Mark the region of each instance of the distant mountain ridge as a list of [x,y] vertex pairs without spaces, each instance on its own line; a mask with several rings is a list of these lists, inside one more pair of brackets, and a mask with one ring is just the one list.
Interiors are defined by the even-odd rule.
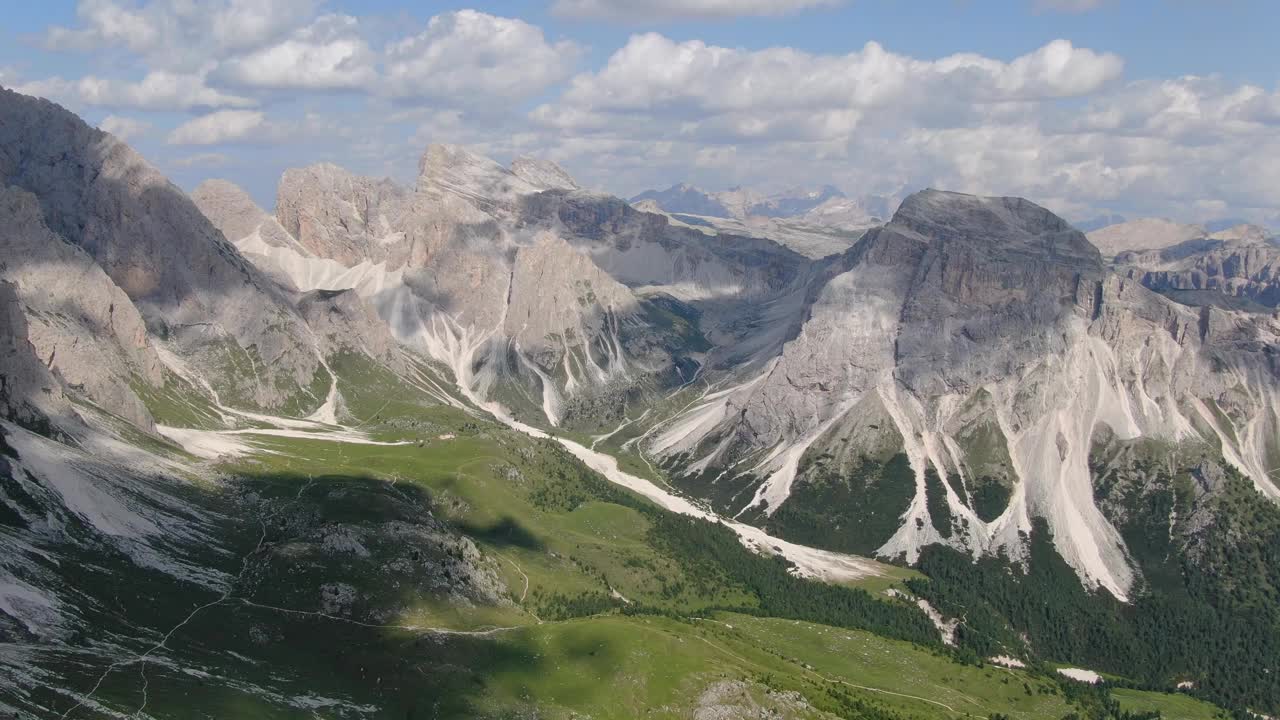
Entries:
[[664,212],[743,220],[749,218],[802,218],[808,223],[817,225],[864,224],[874,218],[887,218],[896,207],[896,199],[885,196],[868,196],[864,198],[849,198],[844,192],[832,185],[824,185],[816,189],[795,189],[769,194],[738,186],[719,192],[708,192],[686,183],[678,183],[665,190],[648,190],[630,198],[633,204],[651,202]]

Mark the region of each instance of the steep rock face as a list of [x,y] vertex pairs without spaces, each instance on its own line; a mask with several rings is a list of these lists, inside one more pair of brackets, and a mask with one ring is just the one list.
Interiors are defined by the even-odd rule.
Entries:
[[[286,287],[304,290],[339,290],[354,288],[367,296],[391,284],[399,284],[403,272],[387,270],[387,261],[364,261],[349,267],[336,260],[317,256],[283,228],[277,220],[263,210],[238,186],[224,180],[211,180],[203,183],[193,192],[192,199],[211,222],[247,257],[260,269]],[[331,199],[320,196],[307,200],[321,205]],[[340,227],[325,232],[340,232]]]
[[36,354],[62,383],[81,390],[88,399],[144,429],[151,429],[152,417],[131,386],[134,381],[153,386],[163,385],[162,363],[149,341],[144,323],[133,304],[84,251],[58,237],[46,227],[36,197],[12,185],[0,191],[0,224],[6,228],[0,240],[5,260],[0,261],[0,278],[10,283],[25,316],[26,336]]
[[517,197],[546,189],[531,182],[489,158],[474,153],[460,146],[447,144],[431,144],[419,159],[419,174],[416,187],[419,193],[459,195],[485,207],[498,210],[510,205]]
[[[242,257],[180,190],[117,138],[92,128],[57,104],[0,90],[0,182],[26,189],[38,199],[45,223],[51,231],[85,251],[137,307],[151,332],[174,344],[176,349],[202,368],[217,385],[237,388],[234,401],[262,407],[277,407],[310,381],[318,365],[307,330],[279,288]],[[242,354],[257,370],[251,383],[230,370],[228,357]]]
[[1142,282],[1148,287],[1187,304],[1197,305],[1218,303],[1243,309],[1261,310],[1280,306],[1280,241],[1262,238],[1260,231],[1240,233],[1241,239],[1203,238],[1189,241],[1157,251],[1123,253],[1116,258],[1117,265],[1138,267],[1142,272]]
[[802,276],[807,265],[803,257],[763,238],[722,235],[709,236],[691,229],[672,227],[665,217],[636,210],[620,199],[588,193],[549,192],[528,196],[521,203],[520,225],[526,227],[555,227],[565,234],[573,245],[586,251],[601,268],[628,286],[661,288],[684,300],[702,300],[731,297],[741,299],[771,295],[788,288]]
[[[521,197],[541,191],[540,187],[487,158],[475,155],[457,146],[432,145],[423,153],[416,189],[408,199],[398,227],[404,232],[406,255],[403,284],[372,296],[381,316],[388,320],[397,338],[447,366],[465,392],[481,402],[496,396],[522,416],[542,415],[548,423],[559,424],[563,418],[562,390],[569,376],[553,377],[554,369],[568,362],[568,355],[592,342],[593,337],[574,334],[589,326],[578,318],[604,313],[595,303],[559,304],[549,316],[536,312],[553,309],[537,303],[541,296],[522,290],[523,302],[534,302],[532,308],[514,307],[512,298],[516,288],[538,283],[539,263],[518,260],[527,249],[535,253],[526,259],[536,258],[535,233],[516,231],[512,219]],[[570,296],[573,277],[552,272],[540,280],[547,298]],[[513,309],[522,322],[507,320]]]
[[[504,320],[504,328],[507,336],[533,350],[544,346],[555,335],[563,333],[580,337],[595,337],[603,331],[606,325],[634,315],[639,307],[635,296],[625,287],[606,274],[587,257],[573,250],[564,239],[545,231],[537,236],[534,245],[517,249],[512,270],[509,307]],[[599,308],[599,314],[583,317],[583,307]]]
[[279,184],[276,207],[276,218],[285,231],[312,254],[352,265],[365,260],[379,262],[389,259],[392,253],[389,247],[395,240],[392,225],[406,193],[390,180],[357,176],[335,165],[325,163],[286,171]]
[[[1187,308],[1154,294],[1132,276],[1106,272],[1098,251],[1063,220],[1025,200],[924,191],[907,199],[890,224],[865,236],[832,268],[797,335],[762,373],[740,385],[711,394],[647,436],[647,448],[685,476],[686,485],[781,533],[822,526],[846,548],[914,559],[922,546],[941,542],[978,554],[1004,551],[1018,558],[1035,517],[1047,519],[1060,554],[1088,581],[1124,598],[1137,577],[1122,538],[1094,501],[1089,457],[1094,431],[1103,426],[1123,439],[1146,438],[1209,447],[1250,477],[1262,493],[1278,495],[1265,469],[1277,452],[1277,368],[1274,349],[1280,324],[1269,318]],[[866,507],[898,520],[875,537],[843,531]],[[896,453],[902,455],[911,472],[891,471]],[[833,497],[859,503],[858,507],[833,507]]]
[[70,416],[70,404],[63,392],[61,385],[41,359],[30,338],[26,314],[14,284],[0,279],[0,418],[31,428],[46,429],[52,418]]
[[513,174],[531,184],[543,189],[577,190],[581,187],[564,169],[557,164],[549,160],[527,156],[520,156],[513,160],[510,169]]
[[632,372],[662,372],[663,367],[632,366],[623,345],[624,325],[636,324],[641,305],[631,291],[607,275],[586,256],[574,250],[563,238],[544,230],[535,237],[535,245],[518,248],[513,262],[503,332],[521,358],[527,358],[527,367],[540,377],[544,415],[558,419],[564,416],[560,387],[564,395],[597,394],[623,388],[633,379]]
[[[353,304],[356,298],[332,294],[349,288],[372,307],[394,338],[450,368],[464,390],[480,402],[494,395],[557,424],[564,418],[567,395],[599,393],[644,381],[646,373],[669,371],[671,359],[645,356],[649,364],[633,365],[624,359],[624,343],[638,323],[639,302],[630,289],[603,273],[587,254],[577,251],[558,235],[565,229],[520,222],[522,199],[554,187],[558,193],[577,186],[556,165],[522,157],[509,169],[455,146],[430,146],[421,159],[419,180],[413,192],[395,192],[382,183],[324,165],[290,172],[281,180],[279,215],[283,242],[265,242],[260,210],[227,187],[213,186],[197,194],[210,213],[230,233],[252,260],[304,292],[328,291],[325,296]],[[305,307],[309,319],[317,309]]]
[[299,311],[315,334],[325,355],[329,356],[342,352],[361,353],[396,369],[402,367],[398,346],[386,323],[379,318],[373,306],[353,290],[315,290],[301,295],[298,302]]
[[[276,219],[257,206],[250,196],[235,184],[225,180],[213,179],[202,182],[191,194],[191,199],[216,228],[229,240],[244,252],[252,252],[264,245],[270,248],[289,248],[304,254],[311,254],[283,228]],[[248,242],[256,236],[256,243]]]
[[929,397],[952,391],[965,392],[987,381],[1018,375],[1026,358],[1060,351],[1052,332],[1043,333],[1076,307],[1093,303],[1092,291],[1102,275],[1101,257],[1083,235],[1043,208],[1018,198],[981,198],[953,193],[926,191],[909,197],[891,223],[926,240],[928,247],[918,263],[902,314],[897,341],[897,377],[918,396]]

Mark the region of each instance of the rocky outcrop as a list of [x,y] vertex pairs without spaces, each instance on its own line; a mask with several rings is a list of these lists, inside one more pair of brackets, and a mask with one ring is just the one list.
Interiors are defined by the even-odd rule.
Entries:
[[276,203],[276,218],[285,231],[311,254],[352,266],[363,261],[382,262],[394,258],[395,232],[392,227],[406,192],[390,180],[357,176],[333,164],[324,163],[286,171],[279,184]]
[[[505,334],[530,352],[540,354],[559,336],[560,344],[579,343],[582,339],[598,337],[611,326],[615,335],[618,324],[637,314],[638,302],[630,290],[606,274],[585,255],[575,251],[564,239],[548,231],[537,234],[533,245],[518,248],[513,262],[508,307],[504,320]],[[614,339],[608,350],[615,363],[625,362]],[[594,312],[584,314],[583,308],[591,308]]]
[[162,363],[150,343],[143,320],[130,300],[85,252],[54,234],[45,226],[38,200],[31,194],[12,186],[0,190],[0,223],[6,230],[0,237],[4,260],[0,262],[0,278],[9,284],[24,316],[25,335],[31,349],[64,387],[73,388],[98,405],[144,429],[152,429],[152,417],[132,387],[134,383],[153,386],[163,385]]
[[[91,127],[56,104],[0,89],[0,183],[17,186],[35,196],[48,229],[85,252],[134,303],[152,334],[168,342],[219,386],[238,390],[227,399],[264,408],[281,406],[299,388],[309,383],[318,365],[308,331],[280,288],[251,264],[212,225],[189,198],[124,143]],[[228,368],[228,353],[243,355],[258,370],[249,380]]]
[[562,190],[576,190],[581,188],[577,182],[560,166],[553,161],[529,156],[520,156],[513,160],[510,169],[513,174],[531,184],[545,190],[557,189]]
[[227,180],[213,179],[202,182],[191,194],[191,199],[217,229],[243,252],[260,252],[263,246],[270,248],[287,248],[304,255],[311,255],[276,219],[260,208],[244,190]]
[[1269,312],[1280,305],[1280,240],[1264,238],[1261,229],[1251,230],[1247,228],[1238,233],[1229,233],[1230,239],[1214,237],[1196,239],[1157,251],[1123,253],[1115,259],[1117,265],[1135,267],[1141,274],[1143,285],[1184,303],[1194,305],[1215,305],[1237,309]]
[[896,253],[895,244],[906,244],[908,257],[922,238],[927,246],[914,269],[897,336],[897,378],[920,397],[930,397],[950,391],[966,392],[990,381],[1019,375],[1025,358],[1059,352],[1053,327],[1076,308],[1087,313],[1094,301],[1093,292],[1102,275],[1101,257],[1084,235],[1043,208],[1019,198],[979,198],[962,194],[927,191],[908,197],[887,229],[871,242],[889,246],[883,252]]
[[298,301],[299,311],[315,334],[324,356],[331,356],[342,352],[363,354],[394,369],[403,369],[401,352],[388,326],[378,315],[372,304],[353,290],[314,290],[301,295]]
[[26,314],[14,284],[0,279],[0,417],[22,426],[48,432],[53,418],[70,416],[70,403],[63,393],[61,385],[41,359],[30,338]]

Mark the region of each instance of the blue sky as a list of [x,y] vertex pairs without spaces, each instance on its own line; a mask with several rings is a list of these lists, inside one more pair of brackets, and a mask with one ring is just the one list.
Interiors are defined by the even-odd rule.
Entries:
[[1280,3],[1240,0],[630,0],[562,0],[473,3],[215,0],[194,4],[180,0],[69,0],[39,4],[10,2],[0,34],[0,84],[56,100],[127,140],[186,188],[215,175],[240,183],[269,208],[280,171],[321,160],[411,183],[421,151],[429,141],[462,143],[503,161],[522,153],[554,158],[587,185],[623,195],[687,179],[712,190],[742,183],[768,190],[833,183],[851,194],[897,194],[928,185],[975,192],[1024,195],[1077,220],[1105,211],[1193,220],[1233,217],[1280,224],[1280,152],[1280,65],[1273,47]]

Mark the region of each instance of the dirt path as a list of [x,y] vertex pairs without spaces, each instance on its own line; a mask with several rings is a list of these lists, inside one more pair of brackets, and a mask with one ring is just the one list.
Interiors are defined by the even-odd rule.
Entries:
[[529,577],[515,561],[504,555],[494,553],[496,555],[504,560],[512,566],[523,578],[524,586],[519,601],[522,605],[525,602],[530,585]]
[[478,636],[488,636],[504,632],[525,629],[528,625],[498,626],[475,630],[460,630],[429,626],[369,623],[315,611],[305,611],[261,604],[242,598],[234,598],[230,600],[254,608],[293,615],[315,617],[375,629],[396,629],[435,635]]

